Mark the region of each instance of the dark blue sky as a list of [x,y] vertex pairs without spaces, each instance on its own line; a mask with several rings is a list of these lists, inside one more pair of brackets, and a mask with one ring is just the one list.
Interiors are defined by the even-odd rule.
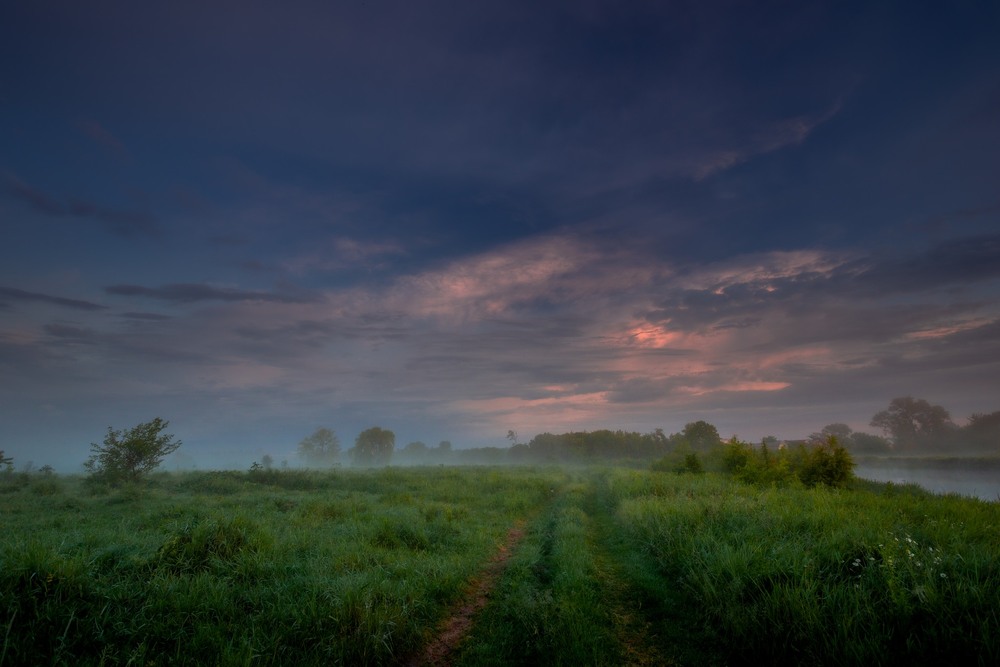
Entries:
[[451,439],[458,446],[502,443],[505,433],[607,428],[680,430],[686,421],[709,419],[726,435],[798,437],[836,420],[860,428],[894,396],[912,394],[946,406],[960,423],[972,412],[1000,409],[1000,18],[997,2],[574,2],[539,3],[99,2],[7,3],[0,11],[0,445],[18,459],[73,468],[105,430],[162,415],[202,465],[243,465],[266,452],[283,458],[318,424],[330,425],[347,442],[373,423],[396,431],[398,441]]

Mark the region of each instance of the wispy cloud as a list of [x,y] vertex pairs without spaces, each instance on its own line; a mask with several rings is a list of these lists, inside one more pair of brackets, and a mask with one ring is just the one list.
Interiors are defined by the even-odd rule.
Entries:
[[315,271],[326,272],[361,269],[366,270],[373,270],[385,268],[395,259],[406,255],[407,251],[401,243],[390,241],[369,241],[340,236],[317,243],[318,248],[314,247],[309,252],[284,260],[280,265],[287,271],[299,275]]
[[623,290],[640,290],[655,278],[669,273],[668,267],[655,263],[637,263],[627,253],[609,246],[602,248],[593,241],[572,234],[558,233],[513,243],[485,252],[450,262],[441,267],[402,277],[386,291],[387,305],[415,317],[442,317],[479,321],[486,318],[521,315],[545,315],[579,307],[582,301],[595,305]]
[[6,176],[8,194],[13,197],[27,204],[36,211],[51,217],[91,219],[101,223],[108,232],[127,238],[158,235],[159,230],[157,217],[148,212],[116,209],[103,206],[86,199],[74,198],[65,203],[55,196],[32,187],[8,172]]
[[13,301],[46,303],[73,309],[93,311],[106,310],[107,306],[84,300],[75,299],[41,293],[27,291],[16,288],[0,286],[0,299],[8,299]]
[[62,216],[68,213],[67,208],[55,198],[41,191],[30,186],[10,173],[5,173],[8,194],[21,201],[26,203],[38,212],[53,216]]
[[834,118],[842,108],[839,102],[821,114],[790,117],[767,123],[748,136],[737,138],[735,147],[719,149],[707,149],[701,161],[693,166],[693,175],[698,181],[746,162],[754,157],[774,152],[790,146],[799,146],[819,127]]
[[315,294],[299,290],[290,290],[275,292],[270,292],[223,287],[200,283],[177,283],[154,287],[129,284],[119,284],[105,287],[105,293],[118,296],[134,296],[176,303],[192,303],[208,301],[237,302],[267,302],[290,303],[306,303],[318,301],[320,297]]

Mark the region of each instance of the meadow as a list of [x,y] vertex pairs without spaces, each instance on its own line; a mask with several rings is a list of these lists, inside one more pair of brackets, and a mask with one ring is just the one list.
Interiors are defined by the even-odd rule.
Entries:
[[[1000,504],[955,496],[936,496],[911,486],[854,482],[849,489],[754,486],[717,473],[684,474],[618,467],[432,467],[367,470],[160,473],[134,486],[107,488],[76,478],[33,475],[5,481],[1,489],[0,588],[0,664],[146,665],[403,664],[508,665],[805,664],[999,664],[1000,655]],[[462,635],[429,658],[426,652],[471,597],[483,598]]]

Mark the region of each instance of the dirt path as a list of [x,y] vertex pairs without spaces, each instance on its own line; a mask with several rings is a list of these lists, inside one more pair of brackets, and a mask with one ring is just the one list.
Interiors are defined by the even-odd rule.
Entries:
[[503,571],[513,551],[524,536],[524,521],[517,523],[507,534],[505,539],[484,570],[470,581],[460,601],[439,625],[435,637],[430,641],[421,654],[408,662],[408,667],[423,667],[428,666],[443,667],[451,664],[451,655],[472,628],[473,617],[487,605],[489,595]]

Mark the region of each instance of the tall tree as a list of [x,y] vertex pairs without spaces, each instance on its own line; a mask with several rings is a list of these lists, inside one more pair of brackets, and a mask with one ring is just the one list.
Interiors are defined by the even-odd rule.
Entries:
[[949,412],[941,406],[931,404],[923,399],[916,399],[911,396],[893,398],[888,408],[875,414],[870,422],[871,426],[882,429],[885,434],[890,437],[897,448],[904,449],[914,448],[919,445],[932,442],[948,434],[950,429],[954,428]]
[[358,435],[352,453],[355,464],[367,466],[374,465],[386,465],[390,462],[395,442],[395,435],[392,431],[378,427],[371,427]]
[[331,429],[324,427],[319,427],[313,433],[302,440],[298,446],[298,455],[311,465],[323,467],[334,465],[340,453],[340,442],[338,436]]

